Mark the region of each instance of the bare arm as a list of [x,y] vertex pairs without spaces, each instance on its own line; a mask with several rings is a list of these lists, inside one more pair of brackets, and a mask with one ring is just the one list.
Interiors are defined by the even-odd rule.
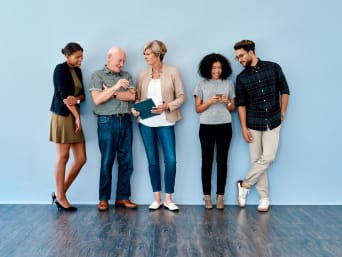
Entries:
[[133,88],[129,88],[128,90],[122,91],[117,91],[115,94],[116,99],[123,101],[125,101],[134,102],[136,99],[136,90]]
[[221,102],[225,103],[227,108],[229,112],[233,112],[235,109],[235,100],[234,98],[230,99],[229,100],[228,96],[223,95],[221,98],[220,102]]
[[196,96],[195,97],[195,108],[197,113],[199,113],[203,112],[208,109],[211,105],[219,102],[219,97],[214,95],[207,101],[203,103],[202,99],[200,97]]
[[219,103],[225,103],[228,110],[231,112],[235,110],[235,99],[230,99],[226,96],[221,96],[223,97],[218,96],[214,95],[216,96],[213,96],[207,101],[203,103],[202,99],[200,97],[196,96],[195,97],[195,108],[197,113],[200,113],[208,109],[212,104]]
[[[116,95],[118,91],[121,87],[126,88],[128,87],[129,83],[130,82],[126,79],[120,79],[114,86],[110,87],[107,87],[104,83],[103,86],[103,90],[101,91],[94,91],[96,90],[91,91],[91,95],[95,104],[95,105],[99,105],[105,102],[114,97],[114,95]],[[121,99],[118,97],[119,100],[124,100],[122,99]]]
[[228,102],[227,107],[227,109],[231,112],[233,112],[234,111],[236,107],[235,106],[235,99],[233,98],[234,99],[230,99],[230,105]]
[[252,137],[250,132],[247,127],[246,108],[245,106],[239,106],[238,109],[238,113],[240,121],[241,129],[242,129],[242,133],[244,140],[248,143],[252,143]]
[[[81,123],[80,116],[77,109],[76,105],[77,105],[77,98],[72,96],[70,96],[62,101],[64,102],[64,103],[70,111],[74,117],[75,119],[75,127],[76,125],[75,133],[79,133],[82,129]],[[72,105],[71,102],[74,101],[74,102]]]
[[287,94],[282,94],[281,97],[281,122],[283,122],[285,117],[285,115],[287,108],[289,99],[289,95]]

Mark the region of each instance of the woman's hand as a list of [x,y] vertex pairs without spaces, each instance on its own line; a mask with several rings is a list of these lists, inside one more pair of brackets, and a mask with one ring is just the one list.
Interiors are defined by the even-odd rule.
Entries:
[[158,114],[160,114],[165,111],[168,110],[168,106],[165,102],[164,104],[161,104],[157,106],[152,108],[151,111],[151,113]]
[[212,96],[211,98],[209,98],[208,102],[209,100],[210,105],[213,104],[220,102],[221,97],[216,95]]
[[230,103],[230,98],[229,100],[228,96],[224,95],[222,95],[220,99],[220,102],[227,104]]
[[231,100],[228,96],[224,95],[221,98],[220,102],[225,103],[227,107],[227,109],[231,112],[235,110],[235,102],[234,98],[232,99]]
[[72,96],[68,96],[67,98],[63,100],[64,104],[71,106],[76,105],[77,105],[77,101],[78,99],[76,97]]
[[82,128],[81,124],[81,120],[78,118],[76,119],[75,120],[75,125],[76,129],[75,127],[75,133],[77,134],[81,132]]

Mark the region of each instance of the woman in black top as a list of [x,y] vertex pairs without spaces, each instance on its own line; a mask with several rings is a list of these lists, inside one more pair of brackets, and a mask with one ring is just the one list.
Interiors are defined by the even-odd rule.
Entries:
[[[85,99],[84,89],[82,81],[82,74],[79,68],[83,59],[83,48],[77,43],[70,42],[62,49],[62,53],[66,58],[66,62],[57,65],[54,71],[53,77],[54,87],[54,93],[50,110],[52,111],[50,131],[50,141],[55,142],[57,154],[55,171],[56,191],[52,193],[52,202],[56,204],[58,210],[74,211],[78,210],[70,204],[66,196],[66,192],[78,174],[80,170],[86,161],[85,141],[82,129],[79,108],[79,103]],[[74,157],[74,161],[71,165],[67,173],[65,172],[70,150],[72,150]]]

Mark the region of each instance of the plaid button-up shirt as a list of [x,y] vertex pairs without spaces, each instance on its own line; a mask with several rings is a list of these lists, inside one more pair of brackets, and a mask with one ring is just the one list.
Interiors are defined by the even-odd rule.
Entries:
[[245,106],[246,108],[247,127],[254,130],[263,131],[275,128],[281,124],[280,97],[281,94],[290,94],[289,88],[285,77],[280,66],[276,63],[258,60],[257,66],[252,67],[250,66],[245,68],[237,77],[236,82],[236,106]]

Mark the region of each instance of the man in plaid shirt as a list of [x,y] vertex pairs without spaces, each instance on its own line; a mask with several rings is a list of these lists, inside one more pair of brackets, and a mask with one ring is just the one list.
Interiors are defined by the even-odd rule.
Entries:
[[281,68],[277,63],[260,60],[255,54],[255,45],[253,41],[249,40],[243,40],[236,43],[234,47],[236,58],[245,69],[237,76],[236,83],[236,105],[238,109],[243,138],[249,144],[251,161],[251,167],[245,179],[237,181],[238,195],[238,203],[241,208],[245,207],[247,194],[252,186],[256,186],[260,198],[258,207],[258,211],[264,212],[269,210],[270,200],[269,201],[268,180],[266,172],[276,155],[279,141],[279,136],[281,124],[284,120],[290,92],[284,75]]

